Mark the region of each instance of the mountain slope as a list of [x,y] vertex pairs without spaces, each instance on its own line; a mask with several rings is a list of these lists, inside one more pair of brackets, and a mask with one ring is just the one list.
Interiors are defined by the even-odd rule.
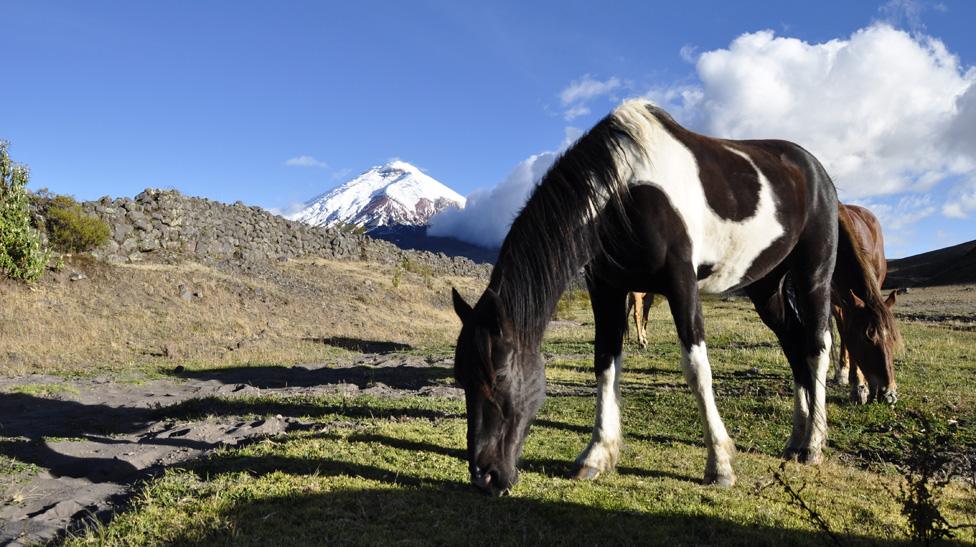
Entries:
[[448,207],[465,207],[465,198],[409,163],[396,160],[381,166],[376,166],[338,187],[307,202],[305,208],[287,218],[315,226],[332,226],[343,225],[360,227],[370,230],[383,226],[425,226],[432,215]]
[[908,286],[934,286],[976,282],[976,240],[907,257],[888,261],[888,274],[884,286],[890,288]]

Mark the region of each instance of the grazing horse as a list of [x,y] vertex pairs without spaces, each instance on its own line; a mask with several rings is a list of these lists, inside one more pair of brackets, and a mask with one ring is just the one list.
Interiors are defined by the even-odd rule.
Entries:
[[[795,144],[773,140],[736,141],[704,137],[679,126],[668,114],[644,100],[627,101],[594,126],[552,165],[511,225],[486,289],[473,307],[454,290],[453,305],[462,323],[455,352],[454,376],[466,394],[467,456],[471,483],[494,496],[508,491],[518,478],[517,465],[530,424],[545,399],[544,361],[540,351],[545,328],[566,285],[584,268],[595,320],[594,365],[598,385],[595,424],[590,442],[577,459],[577,478],[588,479],[614,469],[622,443],[619,402],[627,292],[650,292],[666,296],[680,342],[684,375],[695,396],[703,422],[707,458],[703,482],[730,486],[737,480],[732,466],[735,447],[721,419],[714,397],[699,294],[744,288],[763,322],[776,333],[794,376],[793,426],[784,455],[808,463],[819,463],[826,433],[825,388],[831,341],[829,325],[831,281],[836,259],[851,270],[863,268],[863,262],[852,257],[849,228],[838,220],[835,187],[814,156]],[[872,308],[879,294],[864,293]],[[853,275],[848,281],[855,287],[861,279]]]
[[[845,295],[838,289],[833,296],[833,315],[838,326],[840,349],[834,379],[840,384],[850,384],[850,400],[855,403],[864,404],[873,400],[893,403],[896,390],[893,362],[893,354],[900,340],[894,322],[888,327],[894,331],[892,336],[879,336],[879,332],[868,335],[864,318],[869,315],[863,312],[867,305],[864,298],[848,287]],[[869,210],[859,206],[838,204],[838,216],[849,224],[854,242],[868,266],[864,271],[874,273],[870,280],[880,289],[886,276],[887,268],[880,222]],[[864,367],[860,366],[860,360],[876,361],[877,357],[864,354],[879,351],[883,352],[883,360],[887,369],[888,382],[883,400],[879,395],[881,388],[877,376],[865,377]],[[896,302],[896,291],[892,291],[884,303],[889,310]],[[845,272],[835,270],[836,288],[842,287]]]
[[647,344],[646,327],[648,319],[648,313],[654,301],[654,294],[639,292],[630,292],[628,295],[628,309],[632,311],[634,324],[637,332],[638,344],[641,349],[646,348]]

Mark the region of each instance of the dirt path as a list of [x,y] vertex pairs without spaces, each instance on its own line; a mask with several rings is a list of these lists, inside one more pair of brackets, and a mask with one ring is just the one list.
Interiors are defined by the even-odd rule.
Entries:
[[[205,400],[211,397],[243,398],[261,395],[318,395],[331,394],[387,396],[420,395],[443,397],[464,397],[460,390],[451,386],[451,360],[435,360],[417,356],[364,354],[330,366],[246,367],[196,371],[174,371],[173,377],[138,383],[121,383],[105,377],[74,379],[40,375],[0,379],[0,453],[10,469],[0,468],[0,543],[25,544],[48,540],[85,519],[109,514],[123,503],[138,483],[170,466],[200,457],[219,447],[232,446],[309,427],[298,410],[293,416],[247,417],[245,412],[207,414]],[[11,458],[28,465],[11,464]]]

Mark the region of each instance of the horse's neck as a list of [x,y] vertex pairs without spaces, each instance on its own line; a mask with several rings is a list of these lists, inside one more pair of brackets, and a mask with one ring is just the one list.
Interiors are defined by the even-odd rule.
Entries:
[[[524,271],[511,255],[499,257],[488,286],[498,293],[514,324],[517,336],[521,341],[534,349],[538,349],[541,345],[543,336],[555,310],[559,299],[571,280],[572,275],[565,275],[556,268],[537,277],[526,276]],[[540,286],[528,286],[535,281]],[[576,271],[583,267],[581,263]]]

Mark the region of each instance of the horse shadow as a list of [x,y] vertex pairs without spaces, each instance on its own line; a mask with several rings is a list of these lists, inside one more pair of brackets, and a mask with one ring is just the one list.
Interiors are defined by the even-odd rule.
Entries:
[[359,353],[364,353],[387,354],[396,352],[405,351],[413,349],[411,345],[403,343],[388,341],[365,340],[357,338],[332,336],[334,337],[309,337],[303,338],[303,341],[322,344],[348,350]]
[[[301,543],[346,544],[386,544],[394,541],[401,544],[541,544],[545,545],[622,544],[682,545],[721,544],[760,545],[821,545],[827,538],[825,533],[779,527],[758,521],[747,524],[736,523],[717,516],[660,509],[623,510],[552,499],[544,500],[512,496],[490,499],[462,481],[415,475],[371,465],[328,458],[311,458],[276,455],[248,456],[219,453],[190,467],[201,478],[238,473],[259,477],[276,472],[308,477],[309,483],[336,477],[354,477],[373,484],[341,487],[318,493],[312,488],[279,496],[243,496],[221,505],[220,514],[215,517],[222,525],[204,531],[187,528],[183,535],[166,539],[172,543],[217,544],[232,543],[241,537]],[[452,457],[462,456],[460,451],[419,442],[365,434],[346,438],[347,442],[371,442],[411,451],[428,451]],[[904,543],[836,532],[836,537],[846,545],[900,545]],[[528,468],[548,463],[530,461]],[[324,437],[340,438],[327,432]]]
[[330,384],[350,384],[362,389],[370,387],[380,383],[392,388],[414,390],[429,386],[444,386],[453,376],[452,368],[441,366],[426,366],[406,364],[397,364],[393,366],[381,366],[359,365],[337,368],[317,367],[319,368],[268,366],[223,367],[214,369],[167,371],[170,376],[206,381],[215,381],[225,384],[243,384],[263,389],[286,388],[290,387],[307,388]]
[[[131,484],[143,473],[129,462],[111,457],[73,456],[54,449],[51,445],[57,439],[81,439],[112,443],[108,436],[133,433],[150,425],[156,418],[154,410],[146,408],[116,407],[105,405],[90,405],[74,401],[47,398],[17,393],[0,393],[0,454],[46,469],[53,475],[61,477],[83,478],[95,483],[109,482],[120,484]],[[182,446],[203,448],[198,441],[184,440]],[[182,442],[170,438],[167,442]]]

